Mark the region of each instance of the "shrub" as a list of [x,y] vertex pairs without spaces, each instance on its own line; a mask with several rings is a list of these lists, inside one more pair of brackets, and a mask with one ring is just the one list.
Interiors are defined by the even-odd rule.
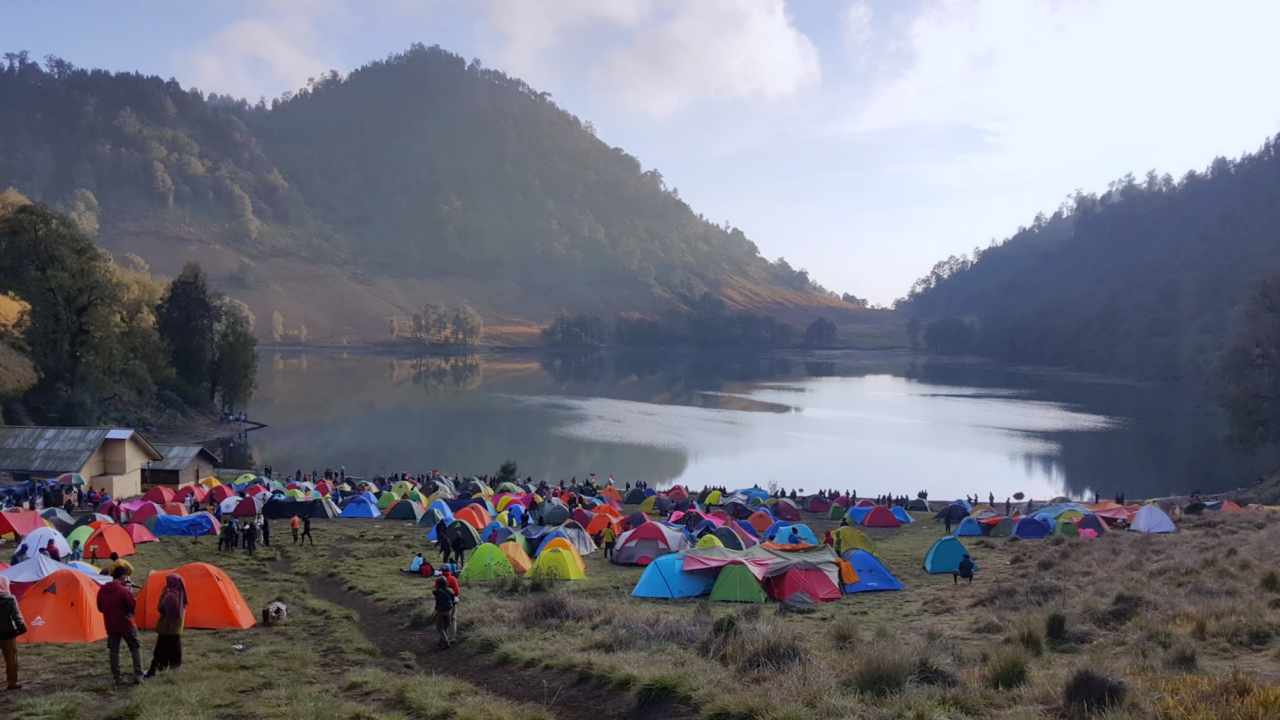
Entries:
[[956,687],[959,683],[959,678],[952,672],[938,664],[928,655],[922,654],[916,661],[912,676],[915,681],[923,685],[950,688]]
[[755,635],[740,637],[726,654],[733,662],[740,672],[786,672],[794,666],[806,663],[811,659],[807,649],[796,640],[790,637]]
[[1280,573],[1272,570],[1264,574],[1260,581],[1260,585],[1263,590],[1270,593],[1280,593]]
[[1067,621],[1066,615],[1058,611],[1053,611],[1046,617],[1045,626],[1045,637],[1049,640],[1055,643],[1061,643],[1066,642],[1068,638],[1066,629]]
[[[1046,556],[1037,561],[1036,566],[1038,570],[1046,572],[1053,569],[1056,565],[1056,561],[1051,557]],[[1061,540],[1060,537],[1055,539]]]
[[1020,687],[1028,682],[1029,674],[1027,659],[1022,654],[1015,651],[1005,651],[995,654],[988,663],[986,670],[986,678],[989,686],[998,690],[1005,690]]
[[1189,643],[1183,642],[1172,647],[1167,654],[1165,660],[1166,666],[1171,669],[1186,672],[1196,671],[1198,664],[1197,649]]
[[851,685],[860,693],[878,697],[882,697],[901,692],[915,673],[915,663],[909,658],[899,652],[892,652],[885,645],[867,647],[859,656],[849,680]]
[[1245,719],[1280,717],[1280,686],[1265,686],[1237,672],[1229,676],[1185,676],[1160,682],[1157,687],[1156,716],[1162,720],[1205,720],[1222,718]]
[[689,698],[690,694],[681,677],[668,675],[664,675],[647,680],[640,684],[636,691],[636,702],[639,707],[650,707],[654,705],[683,702]]
[[411,611],[409,615],[408,628],[418,630],[431,627],[433,624],[435,615],[434,608],[425,604],[417,604]]
[[595,616],[596,612],[572,595],[544,594],[532,597],[524,602],[521,614],[527,625],[532,626],[543,624],[558,624],[564,622],[575,622],[587,620]]
[[844,648],[857,641],[860,637],[860,632],[857,624],[850,619],[846,618],[836,622],[830,633],[830,637],[834,644],[839,648]]
[[1107,711],[1122,704],[1126,694],[1126,686],[1122,681],[1112,680],[1087,669],[1083,669],[1076,672],[1065,686],[1063,695],[1064,703],[1068,707],[1088,713]]
[[1143,597],[1122,592],[1115,595],[1110,605],[1098,613],[1095,618],[1096,624],[1105,629],[1116,629],[1122,626],[1134,618],[1145,604]]
[[1016,636],[1017,642],[1033,656],[1040,656],[1043,652],[1043,641],[1039,632],[1036,628],[1028,624],[1021,626]]

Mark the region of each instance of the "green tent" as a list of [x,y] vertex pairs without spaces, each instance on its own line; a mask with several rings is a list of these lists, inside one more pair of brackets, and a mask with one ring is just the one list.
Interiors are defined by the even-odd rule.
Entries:
[[391,491],[387,491],[382,493],[378,498],[378,508],[381,510],[385,510],[392,505],[400,500],[400,496],[396,493]]
[[1068,521],[1058,521],[1053,534],[1055,535],[1067,537],[1078,537],[1079,535],[1077,526],[1075,523]]
[[847,513],[848,509],[849,508],[834,504],[830,508],[828,514],[828,519],[837,522]]
[[722,568],[711,591],[710,599],[714,601],[730,602],[763,603],[767,599],[764,591],[760,583],[744,564],[729,564]]
[[458,576],[460,581],[465,583],[497,580],[510,577],[514,577],[515,573],[507,557],[498,546],[491,543],[486,543],[477,547]]
[[1008,517],[1002,517],[995,525],[990,528],[989,537],[1007,537],[1011,536],[1014,527],[1014,523],[1012,519]]
[[68,546],[73,546],[77,539],[80,543],[82,549],[86,541],[93,533],[95,529],[87,525],[83,525],[73,529],[66,537]]

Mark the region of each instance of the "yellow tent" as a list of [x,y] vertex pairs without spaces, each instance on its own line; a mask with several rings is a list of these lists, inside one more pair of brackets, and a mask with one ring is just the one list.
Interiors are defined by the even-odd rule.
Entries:
[[235,482],[238,484],[250,483],[256,480],[256,476],[252,473],[244,473],[236,478]]
[[219,485],[221,485],[221,481],[211,475],[200,480],[199,484],[207,489],[210,489]]
[[509,514],[504,511],[497,514],[495,519],[500,525],[505,526],[510,526],[509,518]]
[[580,580],[585,578],[585,573],[580,565],[581,560],[571,548],[567,550],[562,547],[553,547],[542,552],[534,563],[528,575],[532,578],[547,580]]
[[491,498],[495,492],[484,482],[476,482],[479,489],[479,491],[473,495],[478,498],[485,499]]
[[652,495],[645,498],[640,504],[639,509],[642,513],[652,514],[656,512],[656,495]]
[[720,548],[724,547],[722,542],[716,535],[709,533],[705,535],[697,542],[696,547],[700,549],[711,548]]
[[543,554],[550,550],[557,549],[567,550],[575,560],[580,570],[585,574],[586,568],[585,563],[581,556],[565,537],[557,537],[546,543],[545,547],[542,551]]
[[514,501],[515,497],[511,495],[506,495],[499,499],[495,509],[500,512],[506,510],[510,503]]
[[718,490],[712,490],[707,496],[704,503],[706,505],[718,505],[722,504],[722,493]]
[[517,574],[522,575],[526,574],[530,569],[533,563],[525,550],[518,542],[513,541],[509,541],[501,544],[499,548],[510,562],[513,569]]
[[833,537],[838,554],[842,555],[854,549],[862,549],[874,555],[878,555],[874,545],[866,535],[859,529],[849,526],[842,526],[833,531]]

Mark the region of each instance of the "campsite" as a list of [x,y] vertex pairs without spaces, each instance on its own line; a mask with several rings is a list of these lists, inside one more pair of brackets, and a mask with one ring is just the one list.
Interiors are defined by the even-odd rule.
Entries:
[[[103,641],[21,645],[24,693],[0,695],[0,710],[19,718],[212,717],[290,718],[507,717],[585,718],[642,717],[775,718],[1056,717],[1081,715],[1063,690],[1083,668],[1125,688],[1113,716],[1171,720],[1222,717],[1228,706],[1244,708],[1242,718],[1275,717],[1280,586],[1269,551],[1280,538],[1280,523],[1270,509],[1212,511],[1179,517],[1175,532],[1149,534],[1114,529],[1096,537],[1058,532],[1036,539],[944,536],[935,512],[911,511],[898,527],[842,526],[835,515],[772,501],[820,539],[829,531],[840,533],[862,587],[822,597],[823,574],[789,573],[759,582],[742,562],[727,565],[714,580],[679,570],[677,559],[737,554],[708,532],[684,551],[607,562],[589,538],[574,534],[575,520],[539,536],[528,573],[513,572],[508,543],[471,552],[463,570],[457,646],[439,651],[430,626],[430,581],[402,572],[416,551],[437,562],[425,525],[386,517],[317,520],[315,546],[291,545],[284,523],[278,521],[270,549],[218,552],[212,536],[168,536],[138,545],[131,559],[139,588],[150,571],[203,562],[225,571],[253,615],[272,600],[287,604],[290,620],[282,625],[186,631],[186,666],[130,689],[111,687]],[[944,564],[957,547],[973,556],[978,568],[972,584],[956,580]],[[677,511],[646,517],[641,527],[664,528]],[[633,518],[642,506],[624,504],[617,514]],[[803,544],[772,553],[816,553]],[[795,603],[773,600],[792,592],[805,596]],[[665,492],[647,508],[672,505]],[[144,656],[155,635],[143,632]],[[480,503],[457,511],[481,513]]]

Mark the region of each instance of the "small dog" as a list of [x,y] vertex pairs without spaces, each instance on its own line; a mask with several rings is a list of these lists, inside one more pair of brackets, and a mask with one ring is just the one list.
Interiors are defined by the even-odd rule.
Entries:
[[283,602],[275,601],[266,605],[262,610],[262,625],[269,626],[287,623],[287,607]]

